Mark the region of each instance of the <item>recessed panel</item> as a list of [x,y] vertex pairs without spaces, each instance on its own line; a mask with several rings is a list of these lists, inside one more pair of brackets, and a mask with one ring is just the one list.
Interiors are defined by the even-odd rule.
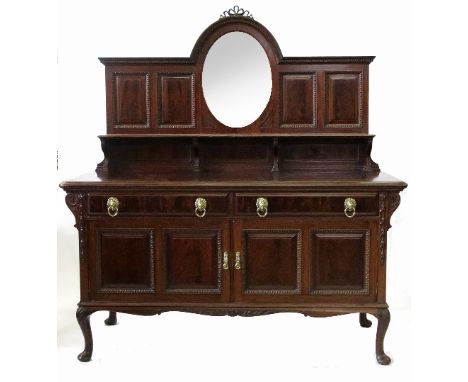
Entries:
[[153,231],[150,229],[131,229],[109,228],[107,229],[98,229],[97,234],[97,278],[98,292],[118,293],[154,291],[154,267],[153,258],[154,246]]
[[326,73],[325,104],[325,127],[336,128],[358,128],[362,127],[362,110],[363,106],[362,79],[362,73]]
[[281,113],[280,123],[282,128],[312,128],[316,127],[316,74],[281,74],[282,83],[280,107]]
[[146,73],[114,73],[114,89],[113,93],[114,103],[114,128],[149,128],[150,115],[149,86],[149,75]]
[[220,293],[221,283],[221,238],[222,232],[217,230],[207,230],[186,229],[182,230],[164,230],[163,255],[163,269],[165,280],[164,288],[166,292],[181,293]]
[[369,230],[343,230],[315,230],[311,232],[310,241],[310,293],[315,294],[368,294],[369,290]]
[[159,113],[160,123],[159,127],[164,128],[194,128],[194,86],[192,74],[160,74],[159,101]]
[[300,293],[301,245],[300,231],[287,231],[277,230],[273,231],[261,230],[245,230],[243,233],[243,268],[243,285],[244,293],[261,294],[271,294]]

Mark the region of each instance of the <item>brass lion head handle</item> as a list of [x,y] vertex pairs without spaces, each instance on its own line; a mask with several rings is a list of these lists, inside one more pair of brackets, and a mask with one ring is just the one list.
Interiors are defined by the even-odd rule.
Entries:
[[115,197],[109,197],[107,201],[107,205],[108,213],[109,216],[113,217],[117,216],[119,208],[119,200]]
[[268,201],[266,198],[260,197],[256,200],[257,213],[259,217],[266,217],[268,212]]
[[195,201],[195,214],[196,216],[201,218],[205,216],[206,213],[207,203],[206,199],[202,198],[203,197],[198,197]]
[[356,210],[356,208],[357,204],[355,199],[353,198],[346,198],[344,202],[344,213],[346,217],[350,218],[354,217]]

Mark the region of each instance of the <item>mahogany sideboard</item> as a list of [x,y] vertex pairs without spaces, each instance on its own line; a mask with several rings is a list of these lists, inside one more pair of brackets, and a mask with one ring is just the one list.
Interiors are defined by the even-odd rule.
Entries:
[[[235,7],[206,29],[199,38],[189,58],[101,58],[106,74],[107,134],[100,136],[104,158],[93,173],[60,183],[66,194],[66,203],[75,216],[79,239],[80,295],[76,316],[84,336],[85,346],[78,359],[85,362],[91,359],[93,344],[89,316],[100,309],[110,312],[106,325],[116,324],[116,312],[146,315],[175,311],[214,315],[253,316],[289,311],[319,317],[358,313],[361,327],[371,326],[366,313],[377,316],[376,355],[379,364],[390,364],[390,359],[384,352],[384,338],[390,319],[386,296],[386,239],[391,217],[400,202],[399,193],[406,187],[405,183],[382,172],[371,157],[373,135],[368,135],[368,68],[374,57],[283,57],[274,37],[246,11]],[[232,32],[243,32],[255,38],[264,50],[271,67],[271,94],[264,110],[256,120],[241,129],[232,129],[215,118],[205,100],[202,83],[203,64],[213,42]]]

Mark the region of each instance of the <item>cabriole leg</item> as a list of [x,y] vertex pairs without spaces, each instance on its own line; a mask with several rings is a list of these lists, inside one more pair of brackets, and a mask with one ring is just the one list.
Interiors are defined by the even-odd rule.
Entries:
[[109,317],[104,321],[105,325],[109,326],[116,325],[117,323],[117,317],[116,312],[110,311],[109,312]]
[[390,357],[385,354],[384,349],[384,341],[385,335],[389,325],[390,319],[390,313],[388,309],[379,309],[377,313],[378,323],[376,338],[376,357],[379,364],[384,365],[388,365],[391,361]]
[[360,326],[366,328],[367,328],[371,327],[372,323],[367,317],[366,313],[359,313],[359,318]]
[[84,307],[78,307],[76,314],[76,317],[83,334],[85,343],[84,350],[77,356],[78,360],[82,362],[86,362],[90,361],[92,355],[93,349],[93,342],[89,316],[95,311],[91,310]]

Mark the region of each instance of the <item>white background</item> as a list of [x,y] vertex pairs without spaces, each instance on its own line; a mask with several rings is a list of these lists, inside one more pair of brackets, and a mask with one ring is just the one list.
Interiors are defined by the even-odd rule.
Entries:
[[[287,314],[254,318],[216,318],[174,313],[153,317],[119,317],[120,326],[104,328],[102,313],[91,320],[96,344],[92,363],[80,364],[75,357],[82,348],[82,337],[73,315],[78,296],[77,236],[71,213],[66,208],[57,182],[92,170],[102,157],[96,135],[105,133],[104,72],[97,56],[188,56],[199,34],[234,2],[163,2],[135,1],[61,1],[59,24],[55,5],[16,2],[16,8],[1,14],[3,48],[1,97],[2,127],[1,150],[2,189],[1,256],[5,261],[0,268],[3,338],[6,366],[0,373],[15,373],[7,380],[18,380],[43,374],[61,381],[103,377],[119,380],[142,377],[169,380],[302,379],[319,377],[323,380],[353,379],[410,380],[429,376],[437,378],[455,373],[463,365],[465,353],[456,346],[467,341],[463,313],[466,260],[464,206],[464,125],[467,100],[463,37],[464,13],[445,2],[424,3],[359,1],[287,2],[246,1],[239,5],[251,11],[275,36],[285,56],[318,55],[377,55],[370,68],[370,132],[376,135],[372,157],[384,170],[408,182],[410,186],[402,195],[402,204],[393,217],[388,250],[388,299],[393,314],[385,345],[394,362],[389,368],[375,365],[373,343],[376,330],[359,328],[356,314],[322,320]],[[56,147],[60,152],[60,171],[55,172]],[[56,340],[56,325],[58,329],[58,358]],[[57,50],[56,29],[60,30]]]

